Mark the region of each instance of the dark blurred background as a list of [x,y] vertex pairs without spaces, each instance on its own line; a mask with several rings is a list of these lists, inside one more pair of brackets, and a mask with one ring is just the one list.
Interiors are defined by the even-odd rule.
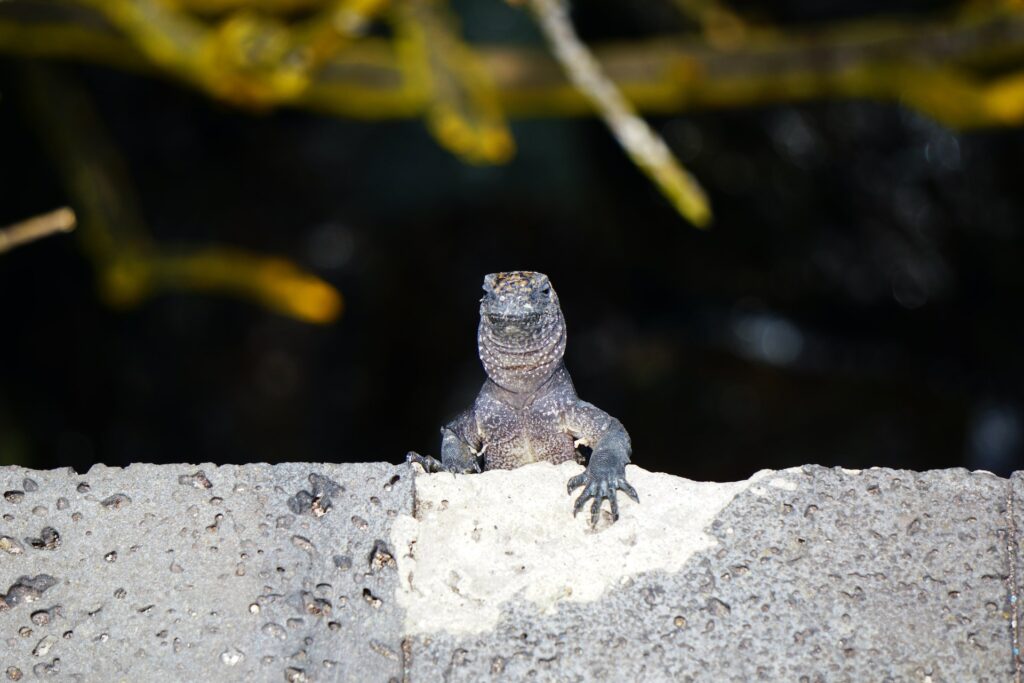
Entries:
[[[145,223],[156,241],[230,244],[284,257],[337,286],[346,303],[340,318],[329,325],[311,325],[237,298],[182,292],[160,293],[131,308],[110,307],[98,296],[95,274],[76,233],[49,237],[0,256],[0,464],[86,469],[95,462],[401,461],[407,449],[438,453],[440,425],[472,401],[483,378],[474,343],[482,275],[498,270],[531,269],[551,275],[570,328],[566,361],[581,396],[620,418],[633,436],[635,464],[696,479],[735,480],[760,469],[809,464],[923,469],[959,466],[1008,474],[1024,459],[1022,328],[1024,195],[1021,178],[1024,132],[1016,126],[955,131],[898,102],[830,101],[694,111],[646,117],[708,191],[715,214],[714,227],[702,232],[685,223],[595,118],[513,119],[517,154],[506,166],[470,166],[438,145],[420,120],[359,121],[289,109],[257,112],[224,104],[170,79],[63,61],[57,68],[86,91],[130,177]],[[0,58],[0,226],[74,201],[26,101],[25,57]],[[573,18],[587,41],[648,35],[667,20],[655,4],[604,1],[577,8]],[[872,15],[880,3],[789,2],[761,15],[792,24]],[[527,33],[510,8],[457,3],[467,37]],[[902,13],[932,11],[937,3],[907,3]]]

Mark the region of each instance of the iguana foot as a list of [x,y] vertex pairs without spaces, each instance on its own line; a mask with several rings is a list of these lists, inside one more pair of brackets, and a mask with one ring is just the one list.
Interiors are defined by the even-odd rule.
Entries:
[[444,472],[449,472],[454,474],[471,473],[481,473],[480,463],[475,458],[464,466],[460,466],[452,463],[446,464],[434,457],[429,455],[424,456],[414,451],[409,451],[406,456],[406,462],[420,464],[427,473]]
[[640,503],[636,490],[625,480],[624,468],[615,467],[610,465],[596,466],[591,465],[585,472],[571,478],[568,482],[567,488],[569,494],[582,486],[584,490],[575,502],[573,510],[574,517],[583,508],[587,501],[592,499],[590,524],[595,527],[598,522],[602,501],[609,500],[613,523],[619,519],[619,512],[616,491],[621,490],[635,502]]
[[406,456],[406,463],[416,463],[422,466],[425,472],[429,473],[442,471],[442,466],[440,461],[436,458],[430,455],[424,456],[414,451],[409,451]]

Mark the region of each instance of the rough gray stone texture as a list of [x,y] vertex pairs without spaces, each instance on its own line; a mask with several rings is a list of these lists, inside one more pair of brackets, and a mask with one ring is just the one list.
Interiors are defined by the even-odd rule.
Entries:
[[54,677],[59,680],[389,681],[403,679],[402,614],[391,598],[398,580],[393,555],[387,544],[390,524],[397,516],[412,514],[413,482],[408,468],[375,463],[346,465],[292,463],[273,466],[137,465],[122,469],[97,466],[81,476],[69,470],[35,471],[0,466],[0,594],[0,681]]
[[[138,465],[123,469],[97,467],[86,473],[0,468],[0,680],[295,681],[585,681],[1014,681],[1015,600],[1024,571],[1017,548],[1024,525],[1024,475],[1007,479],[957,469],[922,473],[876,469],[857,472],[808,466],[754,479],[731,498],[704,529],[714,543],[698,545],[678,571],[642,571],[609,585],[596,600],[556,602],[547,612],[526,598],[509,600],[493,630],[461,636],[445,630],[406,636],[408,615],[398,606],[398,569],[408,548],[391,547],[392,531],[413,521],[413,469],[382,464],[336,465],[294,463],[274,466]],[[490,505],[480,523],[507,524],[515,506],[511,499],[507,509]],[[640,490],[642,504],[625,509],[621,526],[658,499],[656,492]],[[551,520],[565,518],[568,497],[551,498]],[[421,506],[446,506],[448,500],[430,501],[421,485]],[[616,527],[605,527],[588,533],[607,539]],[[628,546],[608,545],[607,553],[628,552]],[[611,562],[608,553],[592,557],[597,565]],[[450,542],[473,545],[473,535]]]
[[989,474],[954,470],[920,473],[879,469],[856,472],[809,467],[780,473],[792,486],[751,486],[734,499],[708,528],[718,545],[692,558],[680,573],[643,573],[591,603],[561,603],[552,614],[540,614],[526,601],[510,603],[493,633],[457,637],[443,632],[416,636],[412,643],[412,680],[478,681],[482,680],[821,681],[1002,681],[1014,679],[1006,537],[1009,482]]

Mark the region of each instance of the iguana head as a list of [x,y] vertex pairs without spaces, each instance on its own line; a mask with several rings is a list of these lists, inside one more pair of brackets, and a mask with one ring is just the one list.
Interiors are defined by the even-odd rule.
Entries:
[[562,317],[559,302],[547,276],[541,273],[529,271],[510,271],[485,275],[483,287],[484,295],[481,301],[480,313],[495,333],[512,338],[528,338],[535,330]]
[[561,361],[565,348],[565,326],[558,298],[547,276],[534,271],[509,271],[486,275],[484,280],[480,311],[481,318],[478,341],[481,359],[490,378],[501,386],[514,391],[528,391],[547,379]]

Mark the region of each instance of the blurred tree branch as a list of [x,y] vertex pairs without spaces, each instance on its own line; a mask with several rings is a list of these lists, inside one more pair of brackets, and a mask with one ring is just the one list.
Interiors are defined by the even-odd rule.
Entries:
[[418,94],[425,103],[424,110],[430,129],[440,143],[467,161],[478,163],[498,163],[506,161],[514,152],[514,145],[491,73],[481,62],[478,54],[459,37],[455,19],[447,5],[439,0],[406,0],[396,3],[391,16],[396,38],[396,50],[404,76],[403,87]]
[[556,57],[562,65],[570,81],[589,99],[635,164],[647,174],[673,203],[681,214],[697,227],[705,227],[711,219],[710,207],[705,194],[697,181],[675,158],[665,143],[636,112],[634,108],[602,71],[599,63],[579,39],[569,18],[565,0],[529,0],[529,4]]
[[0,228],[0,254],[22,245],[59,232],[68,232],[74,229],[77,220],[74,213],[69,207],[63,207],[58,209]]
[[[701,34],[663,36],[627,43],[598,45],[592,48],[603,70],[640,112],[661,114],[678,113],[704,107],[746,107],[769,103],[831,98],[872,98],[900,101],[956,128],[1017,124],[1024,119],[1024,68],[1024,10],[987,6],[926,21],[879,19],[813,28],[749,29],[742,43],[726,48],[714,46]],[[301,95],[273,97],[261,104],[292,104],[362,119],[407,118],[424,114],[431,106],[430,93],[405,79],[401,55],[392,40],[365,38],[348,42],[320,65]],[[179,69],[151,59],[133,41],[101,15],[77,5],[34,0],[8,0],[0,5],[0,53],[87,61],[192,80]],[[554,58],[535,47],[477,45],[473,49],[493,80],[498,102],[506,114],[513,117],[590,115],[594,110],[588,98],[571,85]],[[211,94],[230,99],[231,91],[212,86]],[[46,12],[27,12],[30,6],[46,6]]]
[[333,0],[322,3],[311,17],[290,21],[250,7],[242,7],[212,23],[162,0],[80,0],[79,6],[90,7],[114,26],[151,62],[223,99],[241,104],[264,106],[288,102],[307,89],[312,77],[324,62],[352,39],[361,36],[370,20],[385,7],[385,0]]
[[218,245],[193,247],[160,245],[151,239],[136,201],[122,160],[110,143],[86,93],[70,79],[60,77],[50,66],[34,65],[27,69],[28,98],[27,103],[78,210],[82,246],[96,269],[101,297],[109,305],[121,308],[136,306],[152,295],[167,291],[198,291],[237,295],[283,314],[309,323],[328,323],[339,317],[343,303],[340,294],[328,283],[281,258]]
[[[88,61],[178,78],[223,100],[254,107],[292,106],[363,119],[424,117],[439,143],[470,162],[494,163],[506,160],[514,148],[505,117],[576,116],[610,111],[571,69],[563,71],[556,57],[537,47],[467,44],[461,37],[445,0],[191,0],[8,0],[0,4],[0,54]],[[1017,3],[971,2],[927,19],[875,19],[809,27],[765,26],[749,22],[718,0],[671,0],[698,27],[693,33],[665,35],[593,47],[594,66],[622,100],[620,111],[668,115],[708,107],[740,107],[820,99],[874,99],[900,102],[954,128],[1018,124],[1024,121],[1024,11]],[[394,38],[364,37],[369,25],[385,18],[393,28]],[[672,183],[648,165],[648,173],[664,186]],[[564,48],[565,31],[551,45],[556,54]]]
[[748,22],[718,0],[673,0],[680,13],[693,21],[700,27],[702,34],[709,44],[721,48],[729,48],[739,45],[750,28]]

